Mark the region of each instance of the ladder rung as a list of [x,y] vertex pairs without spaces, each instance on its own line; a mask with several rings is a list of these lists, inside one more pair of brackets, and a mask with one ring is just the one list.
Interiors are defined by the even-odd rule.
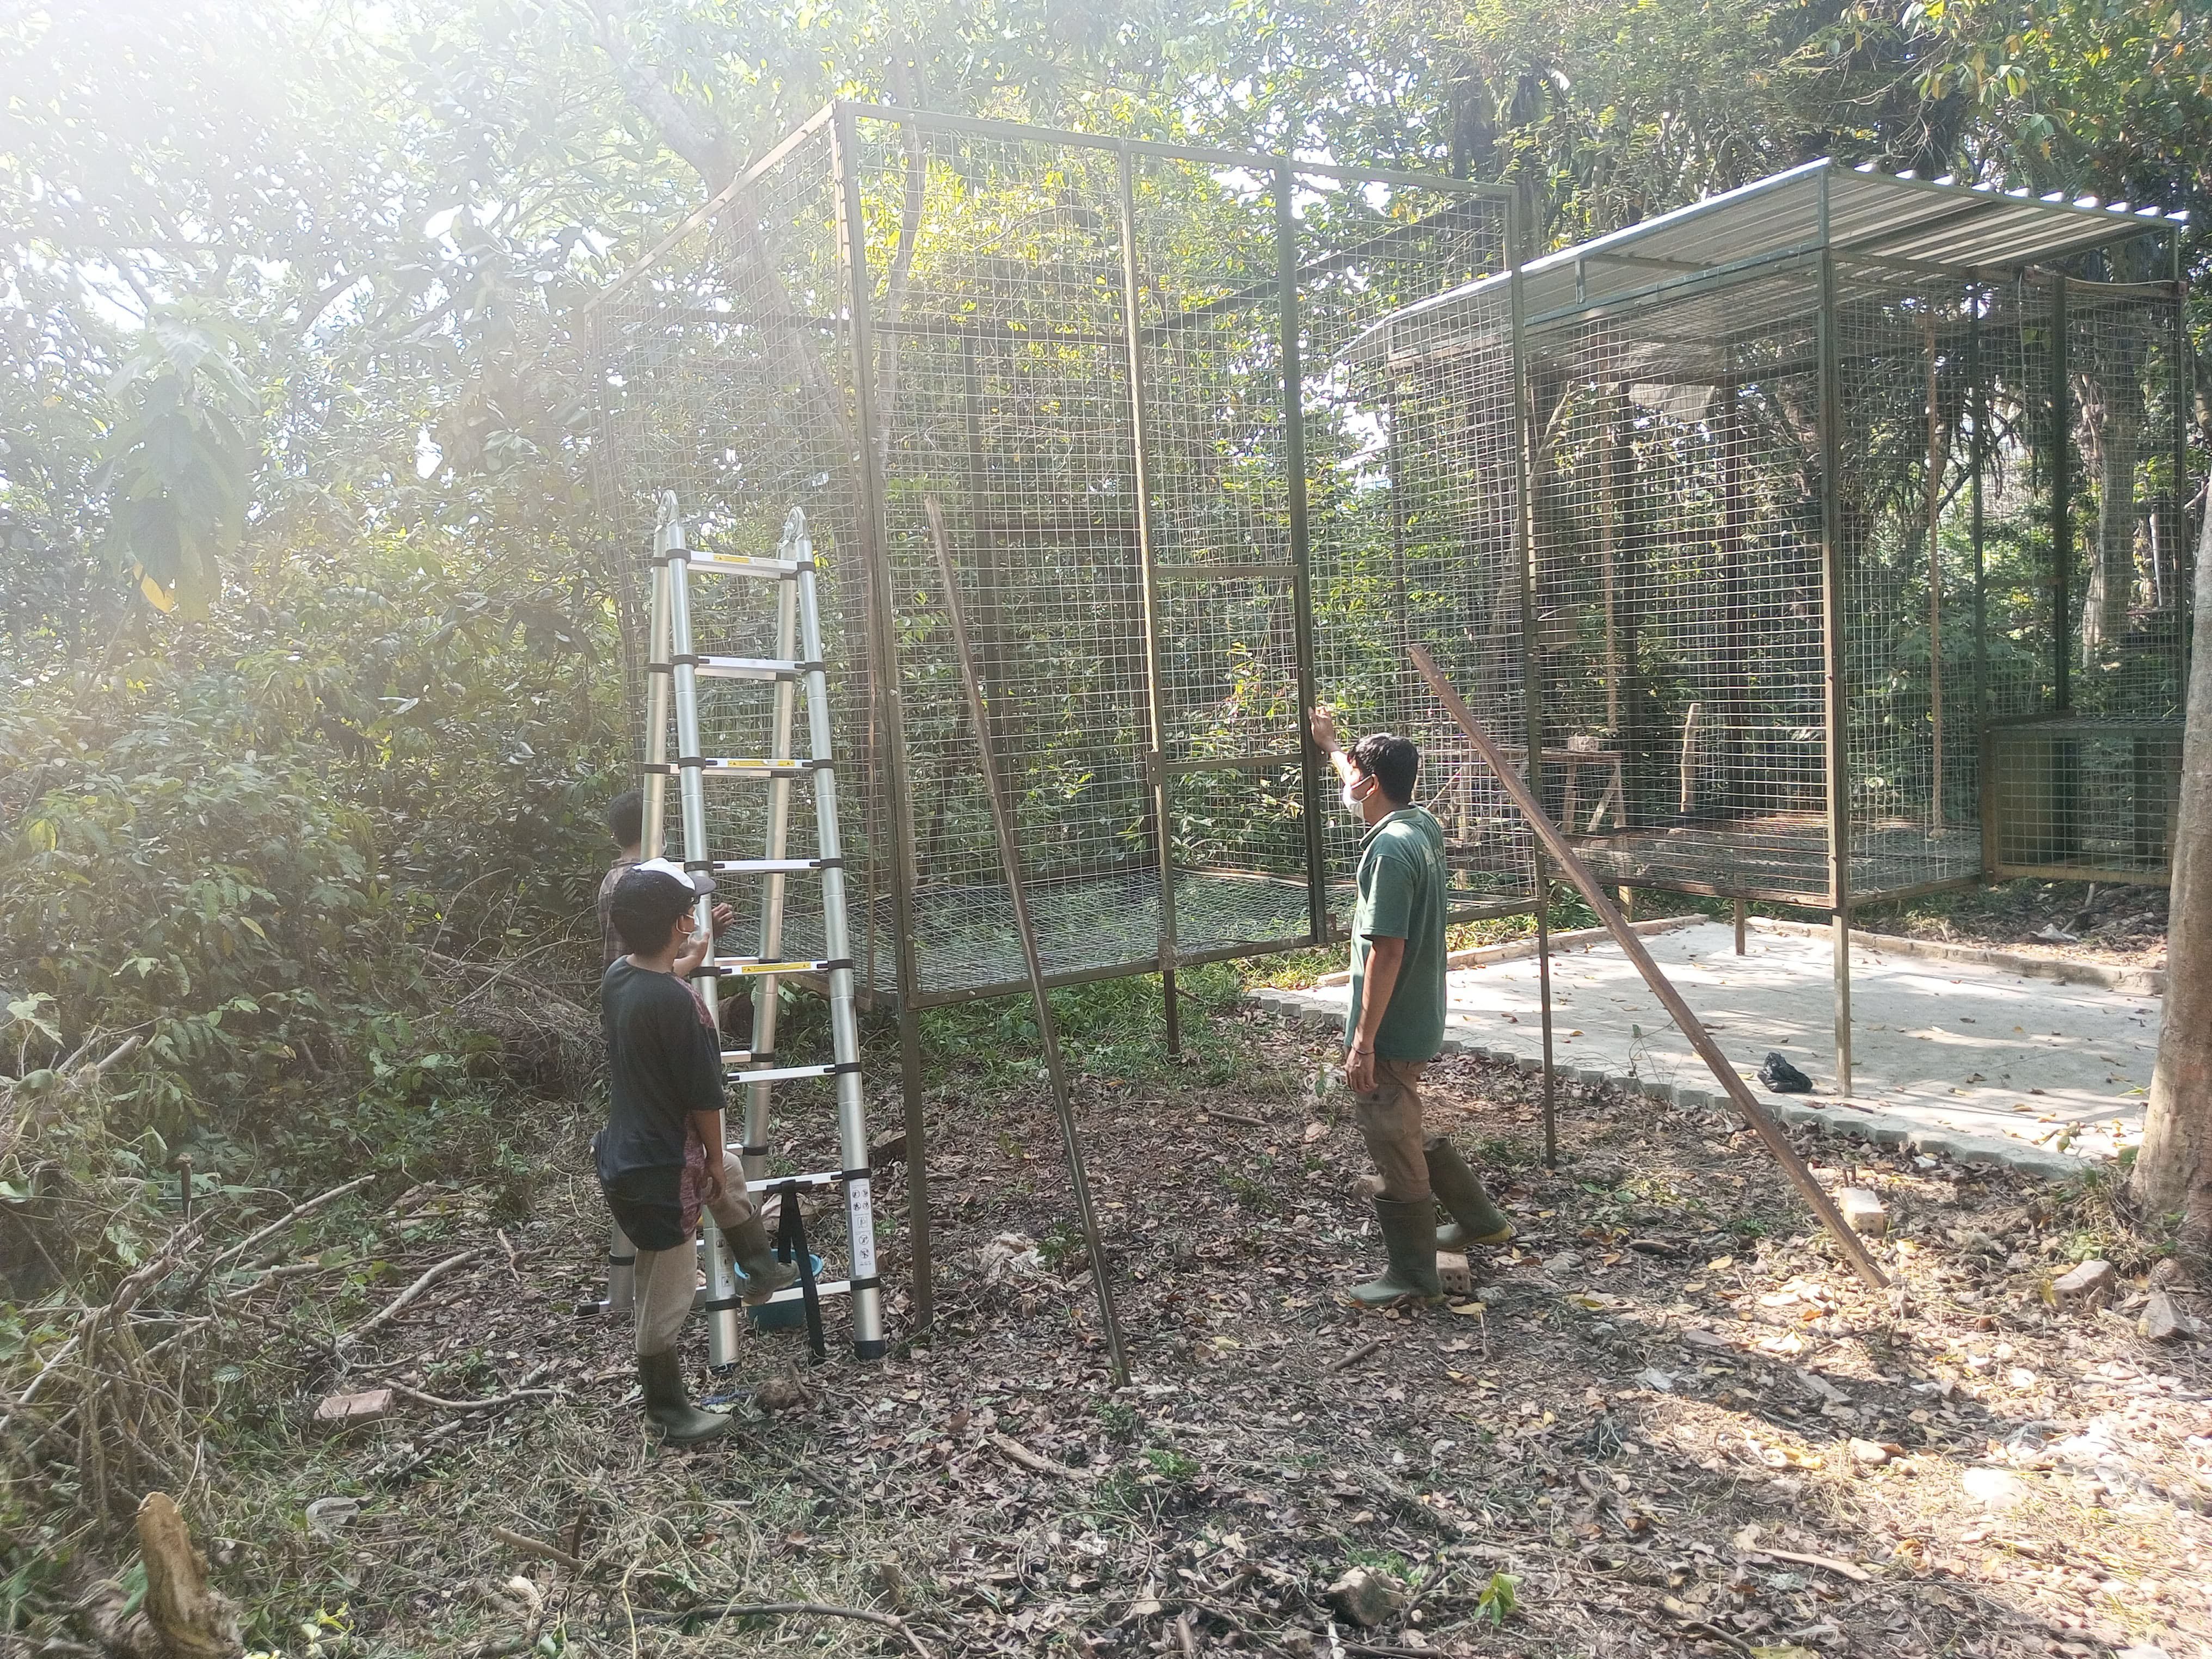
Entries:
[[775,579],[793,577],[803,568],[812,569],[814,562],[697,553],[686,554],[688,570],[694,573]]
[[[702,1285],[695,1291],[694,1310],[711,1310],[718,1307],[753,1309],[803,1299],[803,1287],[795,1285],[776,1293],[763,1303],[745,1303],[741,1294],[719,1304],[712,1298],[708,1289]],[[828,1297],[849,1292],[849,1279],[816,1282],[817,1297]],[[601,1303],[595,1310],[605,1311]]]
[[833,1064],[810,1064],[798,1066],[781,1067],[735,1068],[726,1073],[726,1080],[750,1085],[828,1077],[837,1074],[837,1067]]
[[[751,1193],[763,1193],[782,1187],[790,1186],[807,1189],[817,1189],[842,1185],[847,1177],[841,1171],[826,1171],[806,1174],[780,1176],[747,1182],[747,1190]],[[734,1159],[743,1157],[743,1148],[732,1143],[726,1147],[726,1157]]]
[[[734,777],[768,778],[793,776],[819,769],[830,769],[832,763],[829,759],[720,757],[702,759],[696,764],[703,775]],[[679,775],[684,765],[680,763],[648,763],[641,769],[647,773],[674,776]]]
[[818,663],[705,654],[696,657],[695,670],[702,678],[711,678],[776,681],[794,678],[823,665]]
[[753,1055],[750,1050],[723,1050],[720,1054],[720,1060],[725,1068],[732,1068],[745,1066],[752,1060]]
[[849,958],[823,960],[768,960],[744,957],[717,957],[713,964],[716,972],[722,977],[738,977],[829,972],[840,968],[849,969],[853,964]]
[[713,872],[718,875],[758,875],[817,872],[825,869],[842,867],[842,859],[816,858],[812,859],[769,859],[717,860],[713,865]]
[[[746,1304],[750,1306],[766,1306],[800,1301],[804,1298],[804,1286],[794,1285],[773,1295],[763,1304]],[[848,1279],[826,1281],[817,1280],[815,1286],[817,1296],[833,1296],[848,1292],[850,1286]]]

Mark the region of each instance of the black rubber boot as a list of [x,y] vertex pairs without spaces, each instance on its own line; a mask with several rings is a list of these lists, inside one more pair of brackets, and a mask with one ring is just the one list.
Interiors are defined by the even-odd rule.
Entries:
[[1497,1246],[1514,1237],[1514,1225],[1495,1203],[1449,1139],[1440,1137],[1426,1142],[1425,1151],[1431,1188],[1437,1203],[1453,1218],[1436,1233],[1439,1248],[1461,1250],[1468,1245]]
[[762,1217],[757,1212],[739,1228],[724,1231],[734,1259],[745,1276],[744,1300],[748,1306],[766,1303],[775,1293],[799,1281],[797,1264],[780,1261],[770,1244]]
[[1411,1202],[1377,1198],[1374,1204],[1387,1252],[1388,1265],[1380,1277],[1352,1287],[1348,1293],[1353,1301],[1368,1307],[1382,1307],[1411,1298],[1431,1302],[1441,1298],[1443,1291],[1437,1268],[1433,1203],[1427,1200]]
[[732,1423],[726,1415],[694,1407],[688,1396],[677,1353],[672,1350],[638,1358],[638,1370],[647,1415],[660,1430],[667,1443],[686,1446],[701,1443],[727,1433]]

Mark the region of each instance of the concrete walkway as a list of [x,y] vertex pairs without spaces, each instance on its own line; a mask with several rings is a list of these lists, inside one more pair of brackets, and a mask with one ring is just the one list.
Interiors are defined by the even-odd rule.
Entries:
[[[2051,1168],[2051,1151],[2097,1158],[2137,1141],[2158,1040],[2159,997],[2023,975],[1984,963],[1936,959],[1853,943],[1854,1094],[1847,1102],[1835,1094],[1832,958],[1826,936],[1753,928],[1738,957],[1729,926],[1703,922],[1647,936],[1644,944],[1762,1099],[1845,1120],[1862,1119],[1878,1139],[1921,1140],[1928,1131],[2008,1139],[2026,1156],[2005,1161]],[[1555,1062],[1567,1079],[1621,1080],[1668,1098],[1725,1097],[1615,944],[1571,943],[1553,956]],[[1449,986],[1450,1046],[1532,1063],[1542,1052],[1536,961],[1532,955],[1452,971]],[[1255,994],[1284,1012],[1341,1024],[1347,993],[1342,986]],[[1814,1080],[1814,1095],[1775,1096],[1757,1084],[1756,1072],[1769,1050],[1778,1050]]]

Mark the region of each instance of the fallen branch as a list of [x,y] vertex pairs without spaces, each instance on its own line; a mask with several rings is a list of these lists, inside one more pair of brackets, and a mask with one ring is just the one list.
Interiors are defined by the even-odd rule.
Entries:
[[[469,1412],[454,1417],[428,1431],[405,1461],[378,1471],[373,1479],[387,1485],[402,1481],[438,1454],[447,1441],[479,1419],[478,1412]],[[508,1395],[479,1404],[478,1411],[505,1407],[528,1397],[550,1396],[557,1391],[530,1388],[550,1368],[540,1365],[523,1377],[520,1387]]]
[[1760,1545],[1754,1545],[1752,1553],[1790,1563],[1818,1567],[1861,1583],[1872,1582],[1875,1575],[1854,1563],[1819,1555],[1790,1552]]
[[1686,1609],[1677,1611],[1682,1605],[1668,1597],[1662,1599],[1662,1605],[1670,1618],[1674,1619],[1680,1633],[1692,1638],[1717,1644],[1747,1659],[1756,1659],[1754,1651],[1749,1644],[1705,1621]]
[[523,1553],[549,1560],[580,1571],[585,1570],[587,1565],[584,1560],[558,1546],[525,1535],[500,1526],[494,1526],[490,1530],[493,1538]]
[[1041,1456],[1005,1434],[994,1431],[988,1435],[988,1441],[1012,1462],[1036,1474],[1072,1481],[1080,1481],[1087,1478],[1083,1473],[1064,1465],[1056,1464]]
[[[842,1619],[868,1624],[895,1632],[920,1659],[935,1659],[902,1618],[868,1610],[811,1602],[741,1603],[734,1600],[713,1613],[716,1624],[732,1617],[821,1617]],[[640,1622],[684,1622],[708,1612],[701,1607],[681,1613],[640,1616]]]
[[197,1291],[214,1272],[306,1215],[374,1182],[378,1176],[372,1172],[293,1206],[283,1216],[210,1258],[185,1289],[186,1296]]
[[556,1396],[560,1391],[550,1389],[518,1389],[504,1395],[472,1401],[453,1401],[425,1393],[396,1382],[382,1382],[378,1385],[413,1401],[439,1409],[460,1413],[489,1410],[529,1398]]
[[1209,1104],[1204,1109],[1204,1115],[1207,1118],[1254,1129],[1266,1129],[1271,1126],[1263,1120],[1229,1111]]
[[0,1418],[0,1430],[4,1430],[18,1411],[29,1405],[45,1383],[105,1321],[121,1320],[150,1288],[173,1270],[179,1262],[201,1238],[206,1224],[204,1217],[181,1225],[170,1235],[161,1254],[123,1279],[107,1303],[83,1312],[76,1330],[46,1362],[17,1398],[8,1416]]
[[1346,1370],[1373,1354],[1385,1346],[1386,1339],[1376,1338],[1358,1346],[1331,1364],[1327,1369],[1331,1374]]
[[394,1300],[352,1332],[340,1337],[337,1343],[340,1347],[357,1343],[392,1319],[422,1294],[437,1279],[448,1272],[477,1258],[483,1251],[474,1247],[449,1257],[424,1272]]

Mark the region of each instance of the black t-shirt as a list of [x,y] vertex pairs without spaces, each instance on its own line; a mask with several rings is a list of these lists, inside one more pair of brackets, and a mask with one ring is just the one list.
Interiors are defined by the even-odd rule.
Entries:
[[610,1121],[594,1141],[599,1176],[610,1189],[629,1189],[661,1184],[653,1176],[676,1181],[685,1161],[688,1117],[691,1113],[720,1111],[725,1103],[722,1069],[718,1042],[690,988],[673,975],[637,968],[621,957],[607,969],[601,984],[602,1019],[608,1060],[611,1099]]

